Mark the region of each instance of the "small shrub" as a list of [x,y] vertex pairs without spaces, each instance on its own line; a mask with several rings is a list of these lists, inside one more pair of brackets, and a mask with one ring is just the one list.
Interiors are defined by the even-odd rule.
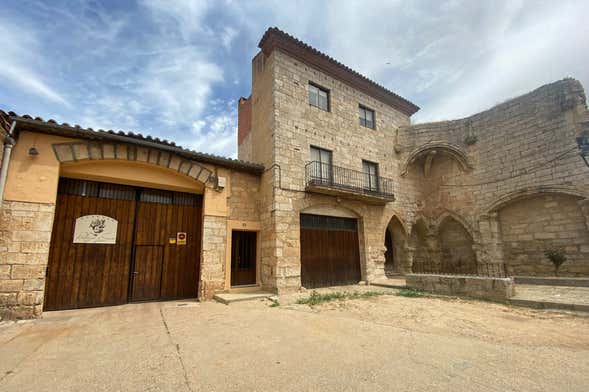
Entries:
[[560,267],[563,263],[567,261],[567,257],[564,249],[560,248],[549,248],[544,251],[545,255],[554,266],[555,270],[555,275],[558,276],[558,271]]
[[408,297],[410,298],[421,297],[426,296],[424,292],[420,290],[412,288],[402,288],[395,294],[398,296]]

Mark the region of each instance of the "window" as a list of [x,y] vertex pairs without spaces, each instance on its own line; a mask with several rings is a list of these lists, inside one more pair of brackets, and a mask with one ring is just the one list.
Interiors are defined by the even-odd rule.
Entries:
[[325,111],[329,111],[329,91],[313,84],[309,82],[309,104],[317,107]]
[[359,117],[360,125],[373,129],[375,129],[375,120],[374,111],[365,107],[361,105],[359,105]]
[[378,191],[379,187],[378,180],[378,164],[368,161],[363,160],[362,163],[364,175],[364,189],[371,191]]
[[328,182],[331,177],[332,153],[331,151],[311,146],[310,153],[311,151],[311,179],[323,182]]

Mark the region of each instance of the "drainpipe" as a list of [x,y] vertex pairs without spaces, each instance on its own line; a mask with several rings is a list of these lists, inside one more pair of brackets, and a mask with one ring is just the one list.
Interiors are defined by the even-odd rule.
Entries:
[[16,125],[16,121],[13,121],[11,125],[10,130],[4,141],[4,148],[2,162],[0,170],[0,209],[3,204],[3,197],[5,188],[8,169],[11,152],[12,148],[15,144],[15,140],[12,136]]

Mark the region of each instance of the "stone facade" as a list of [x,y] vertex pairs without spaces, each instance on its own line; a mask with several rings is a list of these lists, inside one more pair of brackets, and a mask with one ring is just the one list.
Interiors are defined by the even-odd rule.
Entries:
[[11,202],[4,202],[1,212],[0,233],[0,319],[29,318],[41,315],[45,284],[45,278],[54,213],[54,205],[50,204]]
[[[239,157],[264,164],[267,168],[261,183],[259,203],[264,231],[262,281],[265,287],[281,292],[300,288],[300,214],[311,208],[323,206],[350,212],[359,220],[360,254],[363,280],[372,281],[392,273],[406,273],[425,265],[436,265],[446,272],[478,273],[501,270],[506,262],[509,273],[544,274],[548,271],[541,248],[564,245],[570,261],[561,273],[575,276],[589,274],[589,261],[585,254],[587,210],[583,201],[589,194],[589,180],[587,169],[577,154],[575,137],[585,131],[581,123],[589,118],[584,90],[574,78],[558,81],[474,115],[460,120],[411,125],[409,115],[402,110],[350,84],[325,68],[279,47],[267,50],[261,42],[262,51],[252,61],[252,129],[239,146]],[[332,165],[362,171],[362,160],[378,163],[380,177],[392,179],[395,185],[395,201],[381,205],[350,199],[344,195],[323,195],[306,190],[305,167],[310,160],[311,145],[332,151]],[[560,204],[545,202],[544,220],[549,216],[559,220],[553,225],[540,225],[533,216],[538,210],[534,200],[540,195],[563,201],[566,211],[559,212]],[[329,91],[330,108],[327,112],[309,104],[309,82]],[[374,109],[376,121],[375,130],[360,126],[358,118],[358,105]],[[533,230],[531,242],[521,243],[512,231]],[[527,229],[513,225],[513,214],[527,216]],[[386,231],[392,236],[392,250],[385,247]]]

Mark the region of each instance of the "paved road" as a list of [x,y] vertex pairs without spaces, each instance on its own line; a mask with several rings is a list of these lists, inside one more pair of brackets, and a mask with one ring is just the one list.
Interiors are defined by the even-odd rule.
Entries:
[[[586,339],[579,344],[559,344],[553,340],[542,343],[542,328],[550,314],[536,321],[518,311],[496,305],[387,296],[366,300],[356,300],[350,309],[338,304],[313,309],[300,305],[269,307],[263,302],[238,303],[227,306],[211,302],[203,303],[178,302],[133,304],[117,307],[47,313],[43,320],[0,327],[0,391],[349,391],[586,391],[589,384],[589,346]],[[535,344],[524,344],[483,334],[457,332],[449,313],[460,314],[460,331],[469,326],[475,331],[483,330],[481,320],[468,314],[486,305],[490,310],[484,312],[514,325],[538,326]],[[559,318],[557,331],[562,330],[569,340],[575,333],[586,334],[589,320],[567,316]],[[448,320],[428,332],[428,321]]]

